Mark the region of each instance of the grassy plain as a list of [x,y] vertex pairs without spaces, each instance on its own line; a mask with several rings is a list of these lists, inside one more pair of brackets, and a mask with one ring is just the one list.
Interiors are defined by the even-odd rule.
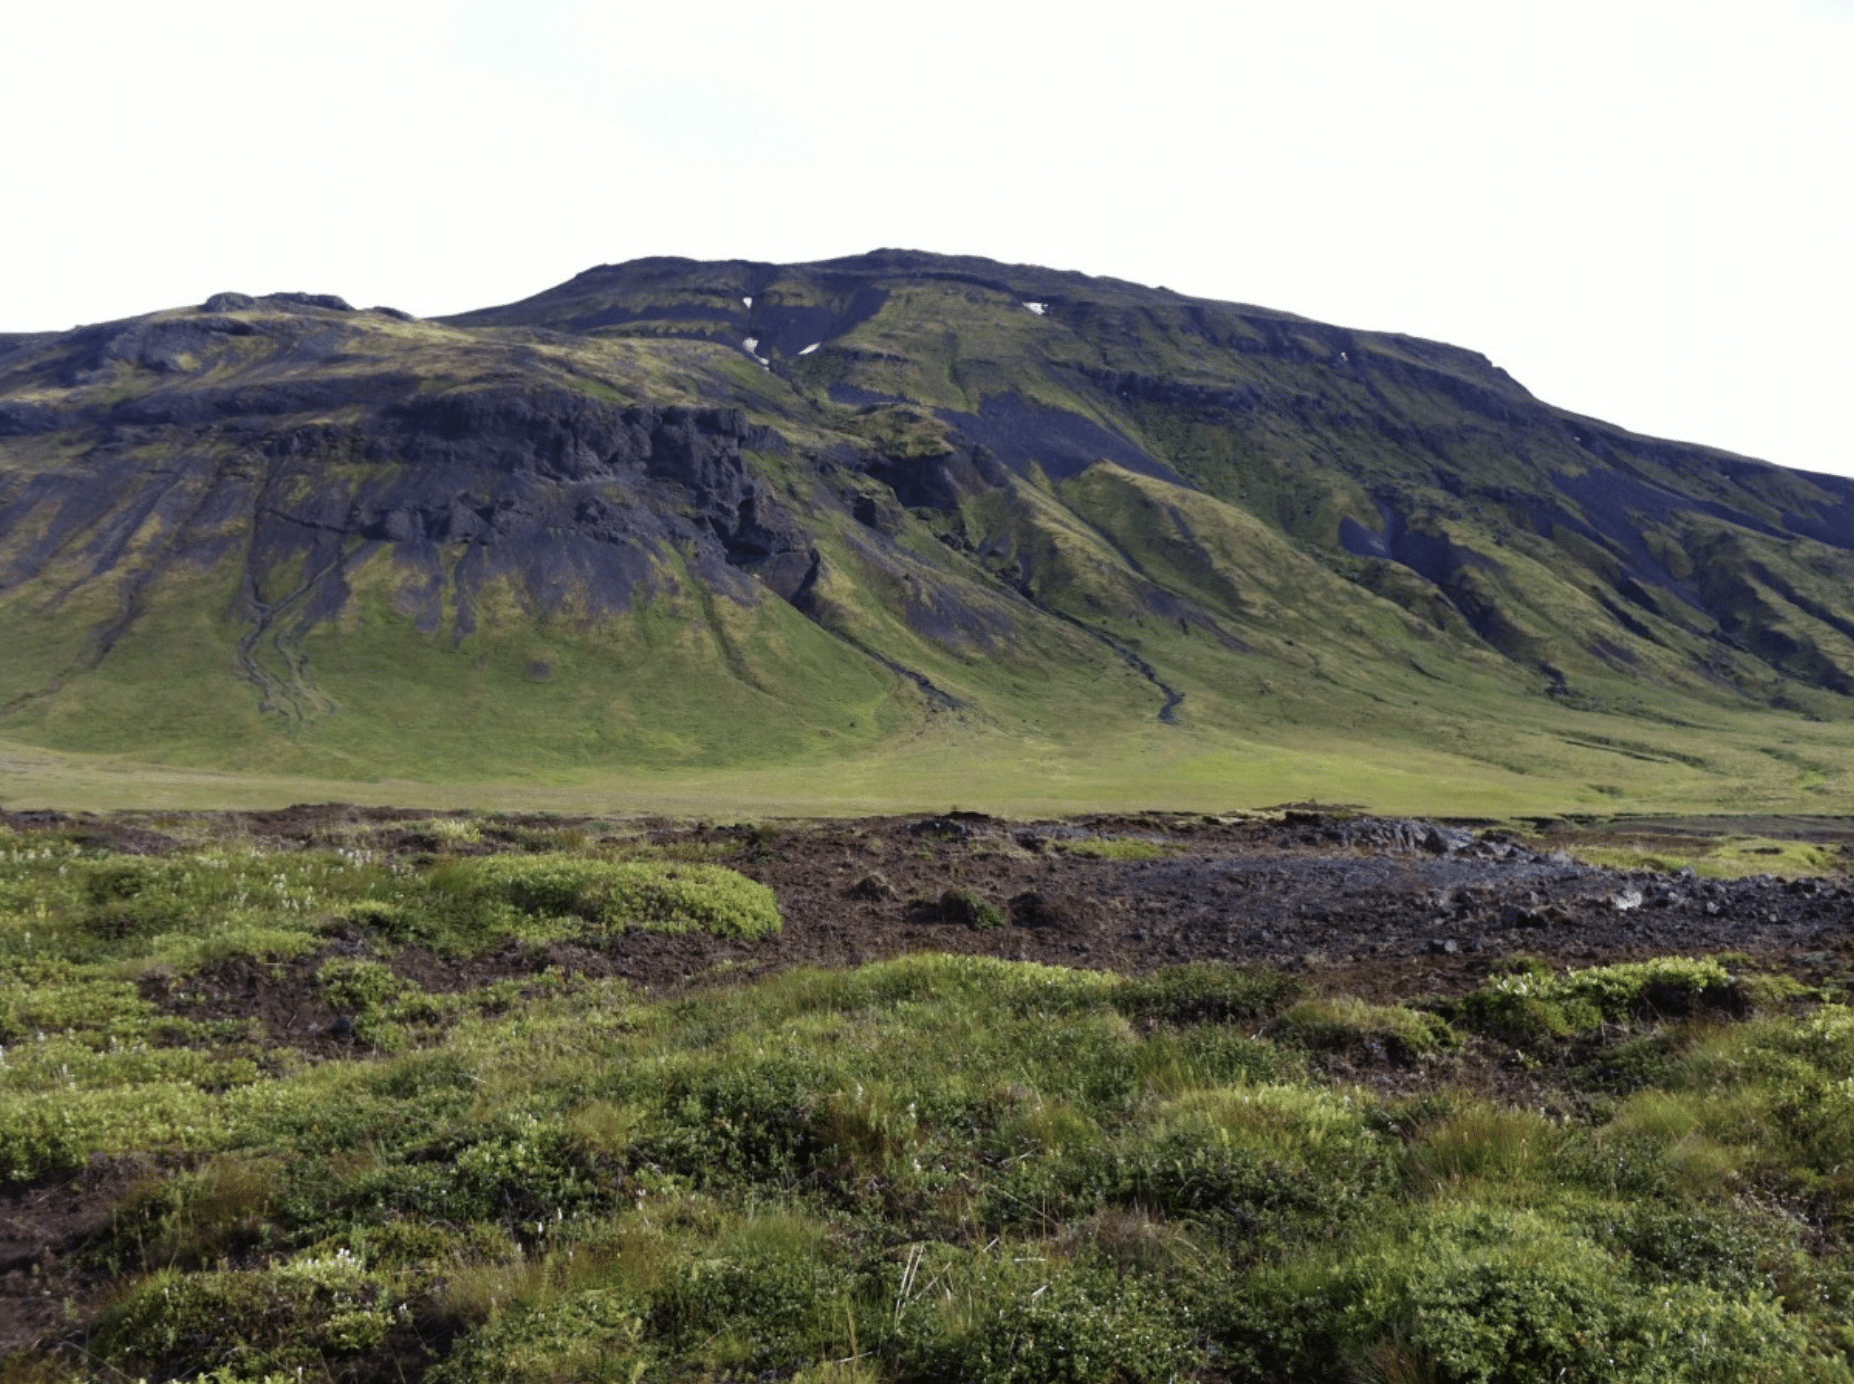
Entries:
[[575,768],[569,755],[542,760],[487,747],[469,772],[435,765],[426,774],[386,756],[378,777],[360,777],[357,757],[342,755],[321,775],[306,747],[289,758],[299,773],[191,767],[126,755],[69,752],[0,736],[0,806],[86,809],[259,807],[309,801],[494,809],[657,813],[678,816],[837,816],[964,807],[1013,817],[1146,808],[1217,812],[1305,801],[1351,804],[1382,813],[1501,818],[1572,813],[1748,813],[1854,814],[1854,728],[1778,712],[1742,712],[1686,727],[1598,716],[1541,703],[1532,722],[1482,719],[1459,705],[1405,713],[1402,725],[1343,727],[1282,721],[1246,734],[1220,727],[1139,722],[1090,736],[1065,736],[1049,724],[1004,725],[954,712],[922,713],[875,745],[813,747],[799,762],[627,767],[606,755]]

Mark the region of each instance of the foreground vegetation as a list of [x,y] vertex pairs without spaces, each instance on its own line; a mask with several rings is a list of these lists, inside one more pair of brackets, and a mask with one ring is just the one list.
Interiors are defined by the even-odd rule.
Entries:
[[[1568,970],[1514,960],[1468,994],[1374,1005],[1275,971],[1196,963],[1141,977],[937,954],[664,997],[570,966],[498,972],[491,960],[567,941],[590,955],[635,931],[764,932],[781,924],[770,892],[717,863],[644,857],[616,842],[535,833],[517,854],[485,855],[468,822],[431,823],[424,856],[265,851],[221,843],[182,856],[131,858],[52,832],[0,837],[0,1173],[11,1221],[27,1221],[38,1190],[75,1178],[112,1204],[66,1255],[63,1326],[0,1365],[4,1381],[534,1380],[1413,1381],[1854,1380],[1854,1007],[1728,958],[1679,958]],[[301,976],[332,1023],[271,1030],[229,996],[238,975],[262,985]]]

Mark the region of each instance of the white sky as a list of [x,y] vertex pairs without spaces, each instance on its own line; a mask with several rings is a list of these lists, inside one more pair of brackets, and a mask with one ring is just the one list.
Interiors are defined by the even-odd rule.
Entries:
[[1410,332],[1482,350],[1543,399],[1649,433],[1708,443],[1793,466],[1854,474],[1854,237],[1854,0],[1232,0],[1114,6],[962,0],[682,0],[235,0],[12,0],[0,59],[0,119],[9,133],[0,214],[0,331],[58,328],[201,300],[215,290],[304,289],[435,315],[523,298],[592,265],[652,254],[797,262],[893,245],[1083,270],[1361,327]]

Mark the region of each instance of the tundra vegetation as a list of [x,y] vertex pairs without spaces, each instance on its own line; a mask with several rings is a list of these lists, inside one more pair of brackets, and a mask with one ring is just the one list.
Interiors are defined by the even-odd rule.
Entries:
[[[185,851],[135,856],[70,826],[0,834],[0,1237],[27,1248],[6,1276],[7,1383],[343,1381],[1067,1381],[1846,1381],[1854,1378],[1854,1012],[1841,993],[1715,955],[1567,968],[1514,957],[1463,993],[1372,1002],[1286,970],[1198,961],[1137,976],[940,953],[657,992],[573,962],[639,933],[749,937],[782,926],[772,893],[731,868],[781,845],[766,831],[695,860],[574,829],[485,836],[470,820],[441,819],[416,832],[421,850],[276,849],[206,832]],[[79,1228],[31,1253],[32,1216],[63,1189],[87,1208]],[[272,992],[297,996],[287,1017],[245,1001]]]

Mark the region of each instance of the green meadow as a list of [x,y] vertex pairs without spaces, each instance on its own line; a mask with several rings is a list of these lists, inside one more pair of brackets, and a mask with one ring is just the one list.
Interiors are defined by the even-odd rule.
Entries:
[[[635,812],[694,817],[754,815],[818,817],[964,808],[1017,817],[1145,808],[1221,812],[1308,801],[1344,804],[1383,813],[1501,818],[1562,814],[1854,813],[1854,728],[1775,712],[1738,712],[1680,726],[1606,719],[1542,703],[1534,718],[1480,719],[1455,706],[1410,711],[1402,727],[1337,727],[1285,719],[1265,728],[1201,726],[1188,700],[1181,726],[1147,720],[1080,735],[1065,732],[1058,708],[1044,725],[1002,725],[982,715],[919,708],[874,745],[809,744],[790,761],[671,765],[515,753],[523,742],[497,747],[492,716],[469,733],[450,727],[433,733],[483,742],[453,763],[416,763],[393,751],[390,719],[377,723],[378,766],[369,773],[365,747],[325,759],[302,747],[268,767],[255,749],[239,769],[135,753],[80,751],[0,736],[0,806],[83,809],[260,807],[312,801],[527,811]],[[1086,727],[1094,717],[1077,697],[1076,719]]]

